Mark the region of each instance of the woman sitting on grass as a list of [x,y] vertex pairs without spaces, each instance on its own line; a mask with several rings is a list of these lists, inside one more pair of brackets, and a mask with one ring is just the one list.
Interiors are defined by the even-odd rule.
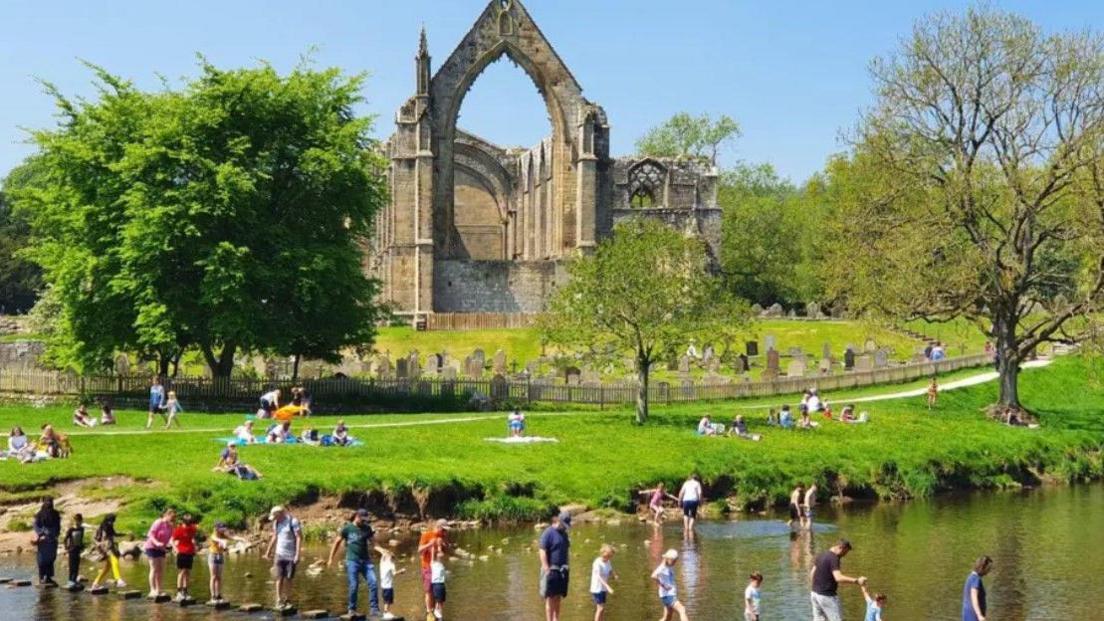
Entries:
[[711,417],[707,413],[700,421],[697,428],[698,435],[703,436],[716,436],[716,430],[711,421]]
[[247,420],[241,425],[234,429],[233,433],[238,442],[245,444],[255,444],[256,440],[253,429],[253,420]]
[[85,404],[80,404],[73,414],[73,424],[80,427],[90,428],[95,426],[97,422],[95,418],[90,415]]
[[240,480],[259,480],[263,476],[254,468],[241,462],[238,455],[236,442],[230,442],[220,455],[219,460],[213,470],[217,472],[223,472],[237,476]]
[[346,446],[350,444],[352,440],[348,433],[348,429],[344,421],[345,420],[339,420],[332,435],[333,443],[339,446]]
[[742,415],[737,415],[733,421],[729,432],[729,436],[756,441],[759,441],[762,437],[758,434],[753,434],[749,433],[746,421]]
[[34,460],[35,454],[34,446],[20,427],[16,426],[11,431],[8,440],[8,449],[4,456],[6,458],[15,459],[23,463],[28,463]]
[[101,407],[100,425],[115,425],[117,422],[111,403],[104,402]]

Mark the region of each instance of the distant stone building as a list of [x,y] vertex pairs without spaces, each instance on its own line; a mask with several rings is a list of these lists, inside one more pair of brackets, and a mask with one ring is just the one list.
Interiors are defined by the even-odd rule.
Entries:
[[[416,93],[398,110],[395,132],[385,145],[390,159],[390,204],[379,217],[368,260],[368,270],[384,282],[384,297],[402,314],[416,316],[447,312],[540,312],[552,290],[565,279],[564,259],[589,251],[611,234],[614,224],[627,218],[650,217],[704,238],[714,252],[720,237],[720,211],[717,207],[717,176],[714,167],[701,161],[609,157],[609,124],[604,109],[585,98],[580,85],[518,0],[493,0],[442,66],[434,74],[424,29],[416,59]],[[547,104],[553,134],[530,148],[503,148],[457,128],[457,119],[464,97],[482,70],[505,54],[530,76]]]

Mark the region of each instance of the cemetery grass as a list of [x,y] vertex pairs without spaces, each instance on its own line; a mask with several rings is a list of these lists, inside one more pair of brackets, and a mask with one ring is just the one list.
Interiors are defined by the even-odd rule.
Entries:
[[[348,449],[295,446],[252,446],[241,449],[242,459],[264,473],[263,481],[244,482],[210,471],[222,446],[216,441],[240,421],[239,416],[184,414],[185,426],[215,428],[225,425],[225,432],[109,436],[108,432],[143,426],[145,413],[121,412],[121,427],[72,436],[73,457],[30,465],[0,461],[0,503],[23,502],[55,483],[74,480],[92,480],[91,494],[122,501],[120,526],[136,533],[166,504],[201,515],[206,525],[220,518],[241,525],[277,503],[305,503],[334,494],[353,504],[363,500],[379,513],[389,506],[408,514],[525,521],[546,518],[556,505],[575,503],[621,511],[633,511],[639,490],[663,481],[673,488],[692,471],[702,474],[711,500],[729,499],[736,508],[763,508],[784,502],[794,482],[817,480],[828,493],[860,497],[898,498],[921,497],[953,489],[1012,488],[1041,481],[1075,482],[1104,476],[1104,388],[1100,385],[1098,362],[1064,357],[1045,369],[1025,371],[1022,382],[1024,402],[1039,415],[1043,429],[1008,428],[986,420],[983,409],[996,398],[995,382],[943,394],[936,411],[929,413],[923,397],[863,404],[873,421],[865,425],[824,424],[814,432],[785,432],[766,427],[763,412],[745,412],[753,432],[765,434],[761,442],[695,436],[696,419],[708,408],[724,423],[737,411],[723,403],[657,409],[646,427],[633,426],[630,409],[572,414],[534,413],[529,417],[531,434],[558,438],[559,443],[512,447],[484,440],[505,435],[504,416],[432,425],[416,424],[446,418],[439,415],[392,415],[350,419],[351,424],[416,423],[409,426],[353,430],[366,446]],[[68,423],[68,408],[0,407],[0,425],[7,429],[17,424],[33,432],[44,419]],[[337,419],[319,416],[296,424],[328,429]],[[129,477],[135,484],[109,487],[103,477]],[[480,416],[458,413],[455,418]]]

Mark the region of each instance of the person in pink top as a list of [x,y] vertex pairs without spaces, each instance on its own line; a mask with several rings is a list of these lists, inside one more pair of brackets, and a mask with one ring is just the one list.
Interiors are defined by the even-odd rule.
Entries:
[[148,559],[150,569],[149,574],[150,598],[156,598],[164,594],[162,590],[163,578],[166,557],[172,537],[175,518],[175,511],[171,508],[167,508],[159,519],[154,521],[147,534],[147,538],[144,547],[144,552]]
[[652,511],[655,524],[658,525],[663,521],[665,510],[663,504],[667,499],[678,501],[677,497],[670,494],[666,491],[665,483],[660,482],[656,488],[648,490],[641,490],[640,495],[649,495],[649,509]]

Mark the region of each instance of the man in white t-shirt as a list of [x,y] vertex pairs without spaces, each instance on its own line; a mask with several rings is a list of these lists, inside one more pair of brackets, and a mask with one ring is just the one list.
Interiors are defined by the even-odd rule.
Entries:
[[276,591],[276,609],[280,610],[291,607],[290,600],[291,586],[300,557],[302,541],[302,529],[299,521],[282,506],[275,506],[270,510],[269,519],[273,525],[273,531],[264,559],[273,559]]
[[678,496],[679,504],[682,509],[684,518],[684,532],[688,535],[692,534],[695,525],[699,507],[702,500],[703,492],[701,484],[698,475],[694,474],[689,477],[684,483],[681,488]]

